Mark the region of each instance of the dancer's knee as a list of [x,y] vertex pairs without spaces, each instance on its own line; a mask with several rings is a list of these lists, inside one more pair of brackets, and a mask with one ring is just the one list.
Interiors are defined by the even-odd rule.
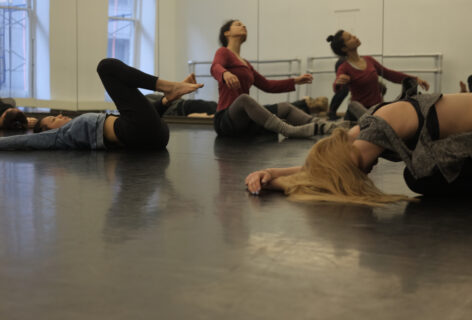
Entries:
[[256,101],[247,94],[240,94],[235,101],[236,102],[243,104],[247,104]]
[[244,109],[247,113],[249,109],[253,109],[258,107],[259,106],[260,106],[254,99],[247,94],[241,94],[233,103],[232,105],[237,109]]
[[292,108],[296,108],[291,105],[291,104],[286,102],[282,102],[277,104],[277,115],[278,113],[279,117],[281,116],[285,116],[290,112]]
[[112,58],[105,58],[100,61],[97,66],[97,72],[100,74],[105,74],[110,73],[110,71],[114,69],[117,64],[123,63],[120,60]]

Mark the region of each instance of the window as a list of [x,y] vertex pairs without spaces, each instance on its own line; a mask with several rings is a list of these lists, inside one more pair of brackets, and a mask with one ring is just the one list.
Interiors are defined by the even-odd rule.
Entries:
[[136,18],[135,11],[136,7],[135,0],[109,0],[109,11],[108,34],[108,57],[116,58],[130,65],[134,65],[135,32],[136,26]]
[[32,63],[31,58],[32,38],[30,35],[30,24],[31,0],[0,0],[0,97],[27,97],[31,95],[31,85],[30,81],[31,77]]

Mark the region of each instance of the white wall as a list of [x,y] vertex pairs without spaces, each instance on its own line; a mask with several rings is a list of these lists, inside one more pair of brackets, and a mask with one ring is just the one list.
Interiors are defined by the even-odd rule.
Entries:
[[77,58],[78,88],[77,86],[78,105],[78,109],[85,109],[108,108],[110,103],[105,103],[104,100],[105,95],[103,86],[96,72],[97,63],[107,55],[108,21],[108,0],[79,0],[77,3],[77,47],[78,53]]
[[[76,0],[50,0],[50,36],[49,40],[50,46],[50,88],[51,92],[50,97],[53,102],[52,107],[58,107],[63,106],[71,109],[76,108],[78,75],[77,70],[77,37]],[[42,63],[38,60],[37,63]]]
[[405,0],[387,0],[385,7],[386,12],[385,19],[385,52],[396,54],[401,53],[430,52],[443,54],[442,92],[450,93],[459,91],[459,80],[465,81],[472,72],[472,60],[469,56],[472,49],[472,42],[468,33],[468,23],[472,9],[472,1],[464,0],[438,1],[440,0],[419,0],[411,1]]

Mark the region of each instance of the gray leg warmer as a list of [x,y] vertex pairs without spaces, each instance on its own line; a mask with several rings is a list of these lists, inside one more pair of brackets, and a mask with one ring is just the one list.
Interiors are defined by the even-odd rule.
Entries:
[[316,117],[313,117],[313,122],[316,126],[314,130],[314,134],[324,135],[325,134],[331,134],[334,130],[335,129],[339,127],[342,128],[349,129],[351,125],[351,121],[328,121],[324,119]]
[[309,123],[304,125],[298,126],[293,126],[285,122],[276,116],[272,114],[266,122],[265,122],[264,126],[267,130],[282,134],[287,137],[298,138],[302,138],[313,137],[315,128],[316,123]]

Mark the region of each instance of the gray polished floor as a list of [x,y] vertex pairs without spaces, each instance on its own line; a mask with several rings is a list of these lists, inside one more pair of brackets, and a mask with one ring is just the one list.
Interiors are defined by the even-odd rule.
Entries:
[[[34,319],[63,320],[86,319],[453,319],[472,319],[472,226],[471,201],[464,199],[438,199],[373,209],[365,206],[292,203],[279,193],[265,192],[259,197],[248,196],[243,183],[246,174],[262,167],[301,165],[312,140],[279,140],[271,135],[252,140],[217,139],[210,126],[172,125],[170,143],[166,152],[155,153],[93,152],[1,152],[0,158],[0,319]],[[381,161],[371,175],[384,192],[411,194],[401,178],[402,165]]]

